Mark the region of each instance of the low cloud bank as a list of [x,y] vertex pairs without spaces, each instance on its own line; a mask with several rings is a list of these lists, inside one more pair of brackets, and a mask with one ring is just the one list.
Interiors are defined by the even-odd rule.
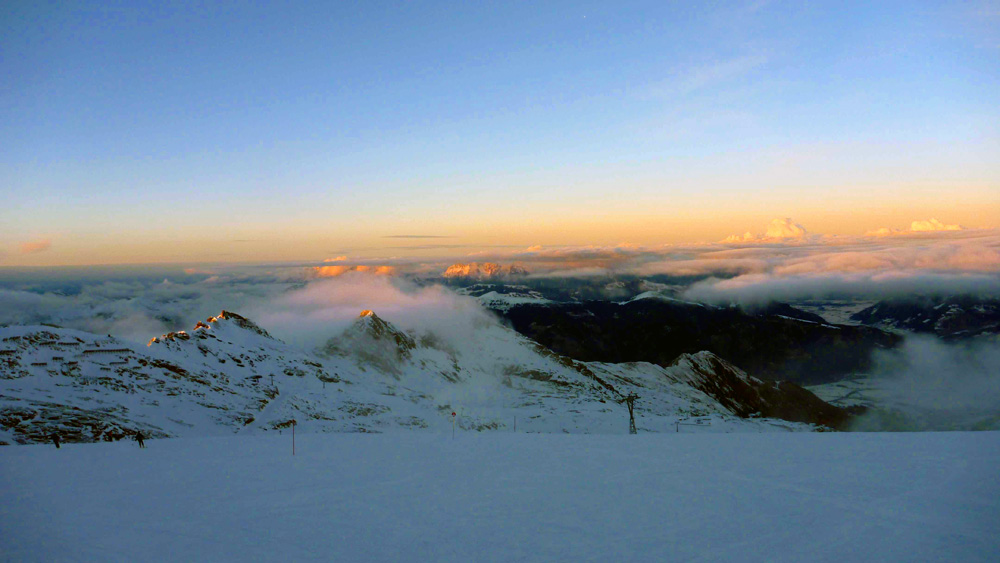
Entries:
[[963,226],[956,224],[945,224],[933,218],[926,220],[918,220],[911,223],[909,230],[884,227],[865,233],[869,236],[885,236],[904,235],[916,233],[936,232],[945,231],[958,231],[967,230]]
[[[808,299],[879,299],[906,295],[963,294],[1000,295],[1000,229],[963,229],[935,220],[914,223],[906,234],[887,237],[834,237],[812,234],[789,218],[772,221],[764,235],[751,235],[752,241],[648,247],[632,245],[561,247],[531,247],[475,257],[504,265],[519,264],[528,272],[523,283],[554,284],[571,291],[573,284],[601,287],[604,283],[639,277],[670,284],[686,299],[706,302],[757,304]],[[101,269],[53,270],[48,280],[25,280],[25,274],[8,270],[0,281],[0,323],[17,324],[49,323],[143,341],[163,332],[190,328],[195,322],[224,308],[251,315],[254,310],[283,319],[271,304],[280,303],[296,311],[299,319],[317,319],[326,314],[333,320],[355,316],[360,309],[371,308],[390,319],[396,309],[405,324],[408,310],[422,311],[430,319],[437,318],[421,304],[454,308],[457,295],[434,295],[445,290],[421,288],[404,280],[440,278],[448,266],[469,257],[451,258],[436,262],[406,258],[347,261],[340,255],[330,261],[291,265],[175,267],[169,275],[154,267],[137,268],[127,276],[115,277]],[[344,285],[319,283],[344,278]],[[83,276],[71,283],[64,276]]]
[[804,239],[808,234],[805,228],[790,218],[779,218],[771,221],[764,235],[756,235],[748,231],[742,235],[732,235],[723,240],[724,243],[742,243],[771,241],[793,239]]
[[197,321],[219,313],[223,309],[241,311],[256,303],[267,301],[303,283],[301,275],[288,277],[267,272],[213,274],[206,270],[188,268],[186,272],[179,269],[174,275],[156,280],[140,273],[133,276],[122,276],[109,281],[64,279],[32,281],[0,287],[0,324],[19,325],[52,324],[99,334],[109,334],[136,342],[144,342],[165,332],[190,329]]
[[457,294],[442,286],[421,286],[405,279],[378,274],[374,271],[347,271],[333,278],[316,278],[308,267],[297,267],[277,276],[271,270],[247,274],[215,273],[207,269],[178,269],[178,276],[157,281],[139,278],[97,282],[57,282],[43,290],[38,282],[25,284],[20,288],[0,288],[0,324],[19,325],[52,324],[99,334],[109,334],[135,342],[145,343],[152,337],[171,331],[191,329],[195,323],[225,309],[245,315],[279,338],[291,344],[311,349],[339,334],[356,319],[363,309],[372,309],[381,317],[404,330],[413,330],[419,335],[431,332],[457,349],[477,327],[497,322],[475,299]]
[[1000,293],[1000,230],[958,230],[945,227],[930,233],[912,233],[907,237],[877,238],[854,238],[842,237],[811,241],[807,244],[756,244],[722,250],[706,248],[692,259],[649,262],[635,268],[640,274],[696,275],[713,276],[688,288],[685,295],[688,299],[719,303],[733,302],[755,304],[771,301],[830,298],[884,298],[893,296],[965,293],[987,295]]
[[787,276],[777,276],[767,273],[742,275],[728,279],[711,279],[695,283],[683,293],[685,299],[709,303],[737,303],[749,305],[760,305],[775,301],[793,301],[819,299],[885,299],[902,296],[923,295],[952,295],[963,294],[988,296],[1000,294],[1000,277],[986,274],[918,273],[888,271],[884,273],[872,272],[848,274],[807,274]]
[[689,289],[685,298],[713,302],[749,302],[785,301],[803,298],[878,298],[909,294],[970,293],[995,293],[1000,285],[1000,229],[968,229],[936,220],[914,221],[909,230],[891,230],[895,236],[828,236],[812,233],[791,218],[772,220],[765,233],[733,236],[720,243],[644,247],[633,245],[570,247],[531,247],[523,251],[492,255],[489,259],[501,263],[516,261],[530,272],[529,279],[572,279],[589,280],[625,276],[648,277],[658,276],[704,278]]
[[930,336],[910,336],[900,350],[877,352],[875,358],[874,386],[878,389],[880,408],[871,411],[856,422],[853,429],[863,431],[900,430],[949,430],[1000,429],[1000,349],[1000,343],[995,340],[982,340],[966,344],[947,344]]
[[458,295],[442,286],[420,287],[405,280],[357,272],[351,272],[335,278],[319,280],[247,309],[247,314],[276,336],[292,344],[309,349],[315,348],[340,333],[357,319],[362,310],[371,309],[379,316],[404,330],[413,330],[420,334],[429,331],[449,342],[461,342],[476,326],[495,321],[474,299]]

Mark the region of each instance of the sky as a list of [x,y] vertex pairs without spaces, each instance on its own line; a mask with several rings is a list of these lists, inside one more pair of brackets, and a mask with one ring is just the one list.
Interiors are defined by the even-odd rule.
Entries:
[[[103,1],[2,3],[0,20],[0,266],[171,263],[412,259],[489,254],[530,248],[682,245],[738,237],[748,246],[767,240],[774,219],[824,236],[903,240],[922,222],[982,232],[1000,228],[1000,2],[556,2],[536,3],[342,2],[251,3]],[[994,272],[997,267],[994,243],[984,258]]]

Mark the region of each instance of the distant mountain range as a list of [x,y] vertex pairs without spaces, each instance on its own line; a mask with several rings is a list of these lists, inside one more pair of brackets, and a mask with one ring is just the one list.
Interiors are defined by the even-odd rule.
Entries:
[[851,319],[865,324],[900,330],[931,334],[950,340],[1000,334],[1000,299],[969,296],[937,296],[935,297],[920,297],[898,298],[881,301],[852,315]]
[[523,267],[513,264],[505,266],[498,264],[489,262],[481,263],[471,262],[473,263],[459,263],[449,266],[442,275],[445,278],[452,279],[457,278],[469,280],[482,280],[491,281],[510,280],[527,275],[528,272]]
[[[872,370],[872,352],[897,348],[909,332],[932,334],[945,339],[994,338],[1000,331],[1000,300],[966,297],[894,299],[873,304],[850,317],[861,325],[830,324],[822,316],[779,303],[753,309],[688,302],[671,285],[643,281],[593,282],[569,295],[565,285],[506,283],[524,274],[519,269],[474,263],[455,268],[458,292],[474,297],[498,315],[499,321],[482,320],[451,341],[432,331],[404,330],[366,309],[348,327],[325,336],[319,348],[307,350],[288,345],[246,317],[226,311],[195,324],[192,330],[157,335],[144,345],[56,326],[0,326],[0,444],[45,442],[54,432],[67,441],[115,440],[141,432],[156,437],[281,431],[294,421],[305,431],[320,432],[450,431],[451,425],[466,431],[579,432],[624,432],[628,413],[620,401],[631,392],[639,395],[637,420],[640,431],[669,432],[687,427],[725,431],[845,429],[862,409],[831,406],[800,386],[837,382]],[[624,300],[582,299],[586,294],[627,294]]]
[[709,351],[738,365],[752,375],[763,380],[813,384],[835,381],[870,368],[872,350],[894,348],[902,342],[902,337],[871,327],[828,324],[822,317],[784,304],[776,304],[752,312],[736,307],[720,307],[684,301],[654,293],[646,293],[626,302],[595,301],[568,303],[510,303],[494,308],[520,333],[561,354],[583,361],[622,362],[642,361],[669,366],[679,354]]

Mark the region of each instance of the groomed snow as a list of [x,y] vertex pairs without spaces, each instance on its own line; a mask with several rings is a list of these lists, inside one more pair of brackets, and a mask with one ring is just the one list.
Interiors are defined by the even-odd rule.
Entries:
[[524,560],[607,561],[721,560],[828,561],[995,561],[1000,554],[1000,433],[840,434],[707,434],[611,435],[457,434],[317,434],[297,435],[297,456],[291,457],[291,435],[150,440],[146,451],[129,442],[0,448],[0,559],[19,561],[86,560],[114,561],[161,560],[518,561]]

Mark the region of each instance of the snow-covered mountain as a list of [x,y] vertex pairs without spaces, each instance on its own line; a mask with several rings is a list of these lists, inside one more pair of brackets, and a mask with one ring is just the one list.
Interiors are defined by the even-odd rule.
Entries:
[[969,296],[930,296],[920,297],[895,298],[881,301],[852,315],[850,319],[862,323],[891,329],[933,334],[951,340],[982,336],[994,336],[1000,334],[1000,299]]
[[590,301],[571,303],[513,303],[494,309],[519,333],[559,353],[578,360],[615,362],[646,361],[665,366],[670,365],[679,355],[708,350],[732,362],[752,375],[766,381],[790,381],[801,384],[826,383],[871,370],[873,351],[889,349],[899,346],[903,340],[900,336],[872,327],[828,324],[822,317],[779,303],[756,311],[732,306],[721,307],[682,300],[651,291],[624,302]]
[[192,436],[280,430],[296,419],[302,430],[324,432],[379,432],[396,429],[449,430],[453,423],[464,429],[542,432],[622,433],[628,426],[627,411],[620,401],[626,393],[638,393],[637,423],[641,431],[677,431],[677,422],[697,419],[713,431],[812,430],[816,426],[765,418],[778,415],[794,420],[837,424],[836,417],[790,416],[775,407],[793,397],[774,384],[764,384],[708,352],[682,356],[668,368],[646,363],[617,364],[576,361],[559,355],[484,316],[459,339],[446,340],[433,332],[406,332],[367,310],[349,327],[312,352],[283,343],[245,317],[225,311],[185,331],[153,338],[147,346],[65,328],[30,326],[0,328],[0,443],[45,442],[53,431],[69,441],[113,440],[141,431],[150,436]]
[[526,275],[527,271],[523,267],[513,264],[506,266],[490,262],[480,263],[473,262],[471,263],[460,263],[454,264],[448,267],[443,274],[443,278],[461,278],[473,280],[502,280],[516,278]]

